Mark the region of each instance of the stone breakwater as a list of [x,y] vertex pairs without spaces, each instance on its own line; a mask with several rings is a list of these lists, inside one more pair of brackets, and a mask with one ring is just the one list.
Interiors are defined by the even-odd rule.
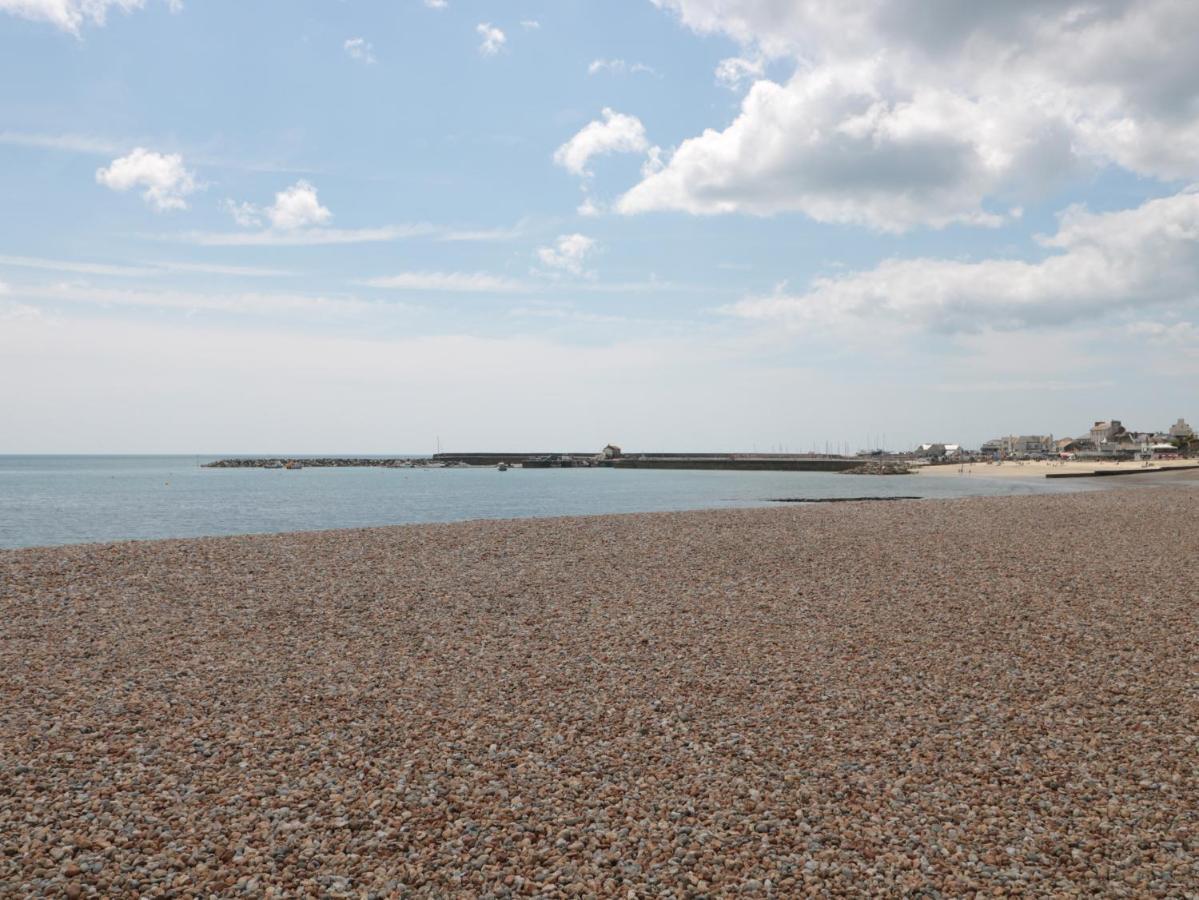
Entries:
[[319,458],[294,458],[290,457],[256,458],[234,458],[217,460],[204,465],[205,468],[258,468],[279,467],[295,461],[305,467],[327,468],[332,467],[404,467],[429,465],[431,461],[427,458],[357,458],[341,457]]
[[0,894],[7,896],[717,896],[1034,894],[1181,897],[1199,892],[1199,705],[1194,672],[1199,653],[1199,491],[1148,489],[1130,492],[462,524],[0,552]]

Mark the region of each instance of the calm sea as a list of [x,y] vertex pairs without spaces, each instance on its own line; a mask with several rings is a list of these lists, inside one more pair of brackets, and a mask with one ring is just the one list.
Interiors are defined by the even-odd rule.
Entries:
[[912,495],[930,498],[1076,490],[1075,485],[1041,481],[990,480],[982,478],[858,477],[819,473],[623,470],[608,469],[539,470],[451,469],[304,469],[299,471],[200,468],[214,457],[179,456],[0,456],[0,548],[86,542],[308,530],[474,519],[599,514],[769,505],[771,498],[798,497],[815,498]]

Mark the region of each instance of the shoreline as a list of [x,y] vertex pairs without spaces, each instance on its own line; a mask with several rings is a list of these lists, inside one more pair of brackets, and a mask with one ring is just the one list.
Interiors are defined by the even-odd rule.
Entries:
[[[1007,461],[1000,463],[939,464],[919,467],[914,470],[916,474],[935,477],[972,476],[999,479],[1033,479],[1051,476],[1062,477],[1109,476],[1113,473],[1120,473],[1120,478],[1131,477],[1131,473],[1144,476],[1161,475],[1181,476],[1188,471],[1187,480],[1199,478],[1199,462],[1193,459],[1152,461],[1147,468],[1142,461],[1126,461],[1112,462],[1097,460],[1077,460],[1061,461],[1051,460]],[[1175,474],[1174,469],[1182,470]]]
[[[1199,487],[1199,469],[1175,473],[1165,472],[1138,473],[1114,479],[1097,478],[1084,484],[1073,483],[1070,490],[1051,490],[1006,494],[971,494],[940,496],[909,494],[844,497],[763,497],[751,504],[660,510],[635,510],[582,514],[566,513],[547,515],[490,517],[486,516],[459,519],[338,526],[322,528],[255,531],[150,537],[139,537],[0,547],[0,562],[6,554],[38,550],[48,551],[95,547],[117,547],[128,544],[150,544],[165,542],[228,540],[293,536],[297,537],[381,531],[412,528],[439,527],[480,523],[525,523],[618,518],[695,513],[717,513],[738,510],[770,509],[780,507],[834,506],[849,504],[878,504],[904,501],[900,505],[916,502],[941,503],[991,499],[1019,499],[1091,493],[1121,487],[1126,489],[1159,487],[1171,484]],[[919,491],[919,482],[912,480],[925,468],[907,476],[886,476],[888,481]],[[1008,478],[1035,481],[1044,475],[1020,472],[1011,474]],[[990,478],[990,474],[980,473],[973,477]],[[937,472],[936,477],[942,478],[950,474]],[[860,476],[866,479],[883,476]]]
[[8,712],[0,721],[0,817],[0,893],[220,893],[485,895],[774,894],[935,891],[951,897],[978,892],[1180,894],[1199,887],[1191,846],[1199,788],[1192,777],[1197,716],[1183,677],[1197,646],[1199,495],[1188,491],[1080,492],[934,502],[821,504],[690,512],[511,520],[13,550],[0,554],[0,687]]
[[650,516],[665,516],[731,512],[741,510],[768,510],[783,507],[819,507],[860,504],[946,503],[990,499],[1014,499],[1060,496],[1101,491],[1104,486],[1077,486],[1070,490],[1002,494],[973,494],[938,496],[904,495],[876,495],[852,497],[763,497],[751,504],[659,510],[632,510],[583,514],[566,513],[547,515],[485,516],[457,519],[341,526],[322,528],[257,531],[171,536],[130,538],[0,547],[0,563],[5,555],[31,551],[52,551],[167,543],[319,536],[326,535],[381,532],[397,529],[439,528],[480,524],[511,524],[584,521]]

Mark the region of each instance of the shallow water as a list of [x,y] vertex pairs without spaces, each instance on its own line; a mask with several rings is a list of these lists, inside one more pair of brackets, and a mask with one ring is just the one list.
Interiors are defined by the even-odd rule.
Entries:
[[497,471],[491,468],[415,469],[306,469],[298,471],[200,468],[214,457],[179,456],[0,456],[0,548],[101,541],[292,531],[495,518],[600,514],[769,505],[771,499],[916,495],[925,498],[1067,492],[1082,489],[1078,483],[989,479],[978,477],[858,477],[823,473],[589,469]]

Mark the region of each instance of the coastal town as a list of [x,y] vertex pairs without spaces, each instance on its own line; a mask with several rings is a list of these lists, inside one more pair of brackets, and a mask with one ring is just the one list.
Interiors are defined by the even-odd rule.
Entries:
[[[1118,419],[1096,421],[1084,435],[1056,439],[1052,434],[1009,435],[988,440],[974,451],[955,443],[922,443],[913,454],[919,458],[951,461],[968,460],[1005,460],[1092,459],[1100,460],[1157,459],[1177,459],[1199,451],[1199,438],[1185,419],[1180,418],[1165,430],[1153,431],[1138,431],[1128,428]],[[885,451],[868,451],[866,455],[907,455],[890,454]]]
[[1051,434],[1010,435],[987,440],[976,449],[952,442],[925,442],[910,450],[866,449],[855,454],[768,452],[627,452],[611,442],[599,451],[555,452],[484,451],[440,452],[427,456],[317,457],[287,457],[255,456],[220,459],[204,464],[207,469],[253,468],[276,469],[381,467],[386,468],[433,468],[488,467],[506,471],[514,467],[529,469],[608,468],[809,471],[855,474],[902,474],[937,465],[995,464],[1006,461],[1140,463],[1179,462],[1199,453],[1199,438],[1185,419],[1181,418],[1161,431],[1138,431],[1127,428],[1119,419],[1096,421],[1084,435],[1057,439]]

